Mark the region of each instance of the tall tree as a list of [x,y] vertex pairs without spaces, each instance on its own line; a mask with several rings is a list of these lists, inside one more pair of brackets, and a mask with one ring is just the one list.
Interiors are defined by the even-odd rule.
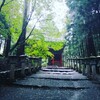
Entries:
[[[97,56],[97,55],[99,51],[98,51],[96,45],[97,45],[99,45],[99,43],[97,43],[95,38],[93,37],[97,36],[97,39],[99,35],[98,35],[100,32],[98,25],[100,25],[100,0],[83,0],[85,1],[77,0],[67,0],[67,4],[69,8],[69,13],[68,18],[70,19],[70,23],[67,26],[68,31],[69,33],[71,32],[72,34],[70,38],[71,38],[70,40],[74,43],[72,40],[74,39],[72,38],[76,38],[75,42],[76,41],[78,40],[78,41],[77,45],[78,44],[77,48],[81,48],[80,47],[82,48],[78,50],[77,49],[73,49],[73,51],[78,52],[76,53],[80,52],[81,56],[85,57],[96,56]],[[72,48],[77,44],[74,44],[70,47]],[[73,37],[74,35],[75,33],[75,37]],[[95,46],[95,41],[96,43],[96,44]]]

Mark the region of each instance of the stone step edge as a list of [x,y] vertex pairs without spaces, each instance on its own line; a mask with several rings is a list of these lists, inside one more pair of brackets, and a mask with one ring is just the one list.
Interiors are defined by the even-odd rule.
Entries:
[[71,81],[81,81],[90,80],[88,78],[84,79],[73,79],[67,78],[69,79],[65,78],[61,79],[63,78],[52,78],[40,77],[28,77],[25,79],[29,78],[38,79],[43,79],[54,80],[58,80]]
[[27,88],[40,89],[58,89],[69,90],[67,89],[72,90],[76,90],[89,89],[91,87],[76,87],[72,86],[68,87],[70,86],[62,87],[57,87],[51,86],[37,85],[31,85],[17,84],[13,83],[12,85],[16,87],[23,88]]

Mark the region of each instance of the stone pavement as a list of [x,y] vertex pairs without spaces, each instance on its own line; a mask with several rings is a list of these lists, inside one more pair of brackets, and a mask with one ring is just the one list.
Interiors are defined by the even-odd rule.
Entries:
[[69,69],[62,67],[61,68],[55,67],[53,68],[49,67],[47,68],[43,68],[38,72],[37,73],[27,77],[22,80],[19,80],[13,83],[12,85],[8,86],[1,86],[0,89],[0,100],[90,100],[100,100],[100,84],[95,84],[89,80],[86,76],[84,76],[81,74],[71,69]]

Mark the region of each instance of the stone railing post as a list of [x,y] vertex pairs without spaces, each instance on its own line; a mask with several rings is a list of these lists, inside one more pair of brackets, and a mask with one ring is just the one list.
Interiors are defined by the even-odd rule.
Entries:
[[41,69],[42,65],[41,66],[42,62],[42,58],[39,58],[39,69]]
[[100,76],[100,56],[97,56],[97,74],[99,74]]
[[69,59],[67,59],[67,68],[69,68]]
[[74,60],[72,58],[72,69],[74,69]]
[[75,62],[73,58],[73,70],[74,68]]
[[76,66],[75,70],[78,71],[78,59],[76,59]]
[[97,63],[98,70],[98,74],[100,74],[100,60],[98,60],[98,65]]
[[89,78],[91,74],[90,62],[90,59],[88,58],[86,58],[86,74]]
[[70,68],[70,59],[68,59],[68,68]]
[[86,73],[86,60],[84,59],[82,59],[82,74],[85,75]]
[[79,59],[79,69],[78,70],[80,74],[82,71],[82,59]]
[[74,70],[76,70],[76,59],[74,59]]
[[41,60],[38,58],[32,58],[32,65],[34,68],[35,73],[41,66]]
[[26,61],[27,56],[26,55],[22,55],[20,56],[21,66],[21,74],[23,78],[25,75],[25,73]]
[[96,73],[97,75],[96,71],[97,61],[96,63],[96,58],[92,58],[94,57],[90,58],[90,62],[92,73],[92,78],[96,78]]
[[9,56],[9,60],[10,70],[10,80],[14,80],[15,78],[15,70],[17,63],[17,56]]
[[69,60],[69,69],[71,64],[70,62],[70,58]]
[[77,69],[76,69],[79,73],[79,68],[80,66],[79,65],[80,61],[78,57],[77,62]]
[[29,57],[28,60],[28,66],[29,68],[28,71],[30,75],[32,72],[32,63],[31,65],[32,61],[31,63],[31,57]]
[[38,65],[39,61],[38,63],[38,58],[34,58],[34,66],[36,70],[37,70],[39,66],[38,67],[39,63]]
[[72,63],[73,63],[71,58],[70,60],[70,66],[71,70],[73,67]]

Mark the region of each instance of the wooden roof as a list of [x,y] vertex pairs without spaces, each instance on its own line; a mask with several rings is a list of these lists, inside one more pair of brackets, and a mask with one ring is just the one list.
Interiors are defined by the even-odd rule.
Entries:
[[54,54],[62,54],[63,53],[63,49],[65,48],[63,48],[59,50],[55,50],[51,48],[48,50]]

